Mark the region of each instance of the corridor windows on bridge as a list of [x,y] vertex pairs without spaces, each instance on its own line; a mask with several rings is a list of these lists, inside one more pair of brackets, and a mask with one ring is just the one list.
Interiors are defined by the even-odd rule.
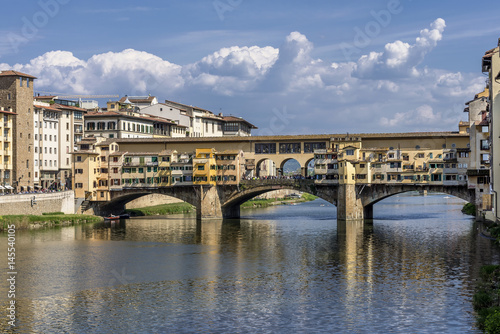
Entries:
[[304,153],[312,153],[317,149],[326,149],[326,143],[324,142],[309,142],[304,143]]
[[276,143],[257,143],[259,144],[255,144],[255,154],[276,154]]
[[293,153],[301,153],[301,144],[299,143],[280,143],[279,148],[279,152],[280,154]]

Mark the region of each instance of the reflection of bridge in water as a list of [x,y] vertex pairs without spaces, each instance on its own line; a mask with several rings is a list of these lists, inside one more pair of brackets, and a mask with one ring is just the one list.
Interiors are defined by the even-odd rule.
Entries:
[[468,189],[466,184],[461,185],[423,184],[414,183],[410,184],[392,183],[380,184],[364,183],[346,183],[328,184],[318,183],[311,179],[296,179],[275,178],[271,179],[241,180],[239,185],[195,186],[157,187],[132,187],[112,192],[110,202],[92,202],[93,210],[98,214],[105,215],[125,209],[125,204],[137,198],[150,194],[162,194],[180,199],[195,206],[197,211],[197,218],[239,218],[241,204],[257,196],[270,191],[285,189],[290,189],[312,194],[337,206],[337,220],[357,220],[373,218],[373,205],[379,201],[396,194],[412,191],[423,191],[445,193],[465,200],[474,203],[475,191]]

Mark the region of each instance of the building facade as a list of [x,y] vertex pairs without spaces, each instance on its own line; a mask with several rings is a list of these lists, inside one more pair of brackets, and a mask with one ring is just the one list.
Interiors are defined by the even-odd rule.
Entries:
[[499,206],[500,202],[498,198],[500,191],[500,166],[499,162],[500,158],[500,89],[500,38],[496,47],[490,50],[486,51],[482,59],[482,72],[488,74],[488,85],[489,91],[488,98],[489,102],[490,130],[491,157],[490,158],[491,171],[492,201],[494,219],[498,221],[500,220],[500,211]]
[[6,129],[4,123],[4,137],[6,132],[12,132],[12,155],[10,156],[12,163],[12,173],[10,183],[15,187],[17,191],[26,191],[32,189],[34,185],[34,177],[33,168],[34,164],[33,153],[33,87],[36,77],[15,71],[0,71],[0,105],[7,110],[12,110],[15,114],[11,129]]

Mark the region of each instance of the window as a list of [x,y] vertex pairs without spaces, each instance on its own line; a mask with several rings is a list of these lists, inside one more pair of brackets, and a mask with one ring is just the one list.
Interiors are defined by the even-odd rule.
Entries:
[[486,133],[490,132],[489,131],[489,127],[487,126],[482,126],[481,131],[481,132]]
[[481,140],[480,143],[481,150],[488,150],[490,149],[489,142],[488,140]]
[[312,153],[317,149],[326,149],[326,143],[324,142],[314,142],[310,143],[304,143],[304,153]]
[[281,143],[279,147],[279,152],[280,154],[287,153],[301,153],[301,144],[299,143]]
[[346,155],[350,156],[354,155],[354,149],[346,149],[345,152]]
[[[239,131],[239,123],[237,122],[228,122],[224,124],[224,131],[231,132],[235,132]],[[208,129],[207,130],[208,132]]]
[[276,152],[276,143],[258,143],[260,144],[255,144],[255,154],[275,154]]
[[76,160],[77,162],[81,162],[82,160],[82,156],[76,156]]

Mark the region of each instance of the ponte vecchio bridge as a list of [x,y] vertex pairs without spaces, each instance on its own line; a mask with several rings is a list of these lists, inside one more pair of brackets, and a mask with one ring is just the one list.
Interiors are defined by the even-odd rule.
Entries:
[[[313,194],[337,206],[337,219],[342,220],[368,219],[373,217],[373,205],[379,201],[395,194],[415,190],[447,193],[473,203],[476,201],[475,191],[467,186],[467,167],[469,163],[469,136],[466,131],[454,132],[431,132],[376,134],[276,136],[193,138],[108,139],[93,146],[93,150],[76,152],[75,155],[98,156],[98,169],[106,168],[106,173],[99,173],[96,188],[86,190],[90,196],[90,204],[96,214],[104,215],[122,210],[127,202],[147,194],[158,193],[178,198],[196,206],[198,218],[236,218],[240,216],[239,204],[266,192],[281,189],[293,189]],[[216,152],[229,152],[235,156],[228,164],[234,164],[237,178],[227,179],[216,175],[217,161],[207,154],[203,159],[194,155],[191,171],[185,170],[181,173],[193,175],[182,182],[177,182],[172,170],[172,161],[165,171],[166,178],[157,177],[161,171],[148,177],[136,176],[129,184],[123,175],[127,156],[142,156],[147,158],[156,154],[161,157],[162,152],[197,152],[201,150]],[[302,177],[282,178],[283,164],[292,159],[299,161]],[[263,175],[261,165],[270,160],[278,172]],[[314,165],[314,175],[308,175],[307,170],[309,165]],[[121,169],[114,177],[112,170]],[[112,167],[112,160],[119,167]],[[79,181],[75,175],[75,185]],[[161,183],[165,180],[172,180],[167,183]],[[163,166],[161,161],[156,166]]]

